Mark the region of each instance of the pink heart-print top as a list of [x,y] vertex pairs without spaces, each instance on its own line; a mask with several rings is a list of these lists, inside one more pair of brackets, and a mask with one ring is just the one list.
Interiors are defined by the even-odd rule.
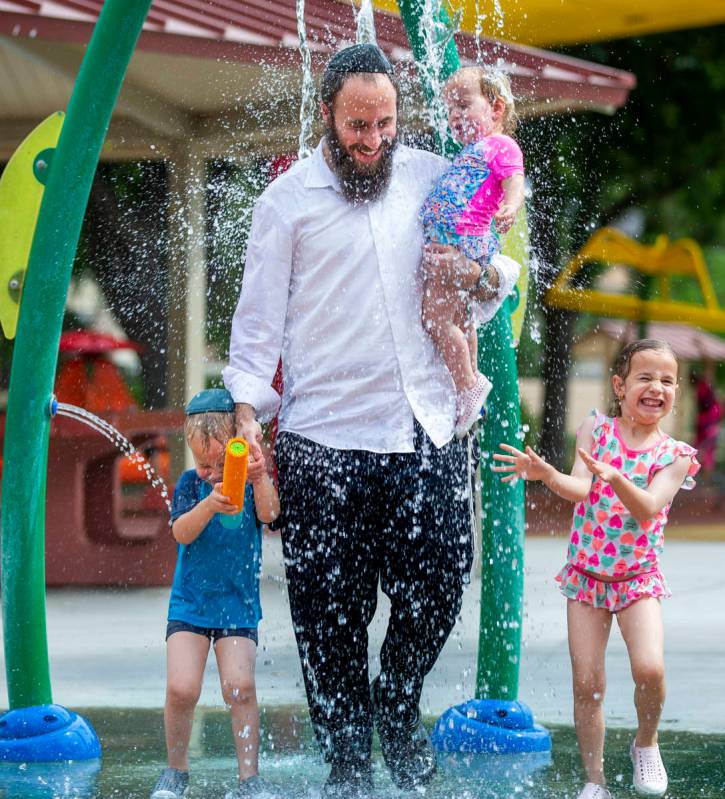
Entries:
[[[590,492],[587,499],[575,505],[568,554],[569,562],[581,569],[607,577],[636,574],[656,569],[664,545],[664,532],[670,505],[665,506],[654,516],[640,524],[619,500],[610,485],[593,476]],[[700,469],[694,448],[667,435],[663,436],[654,446],[645,450],[633,450],[626,445],[620,436],[617,420],[593,410],[595,418],[591,453],[596,459],[611,464],[637,486],[646,489],[656,473],[684,455],[690,457],[692,462],[682,487],[688,490],[694,488],[694,477]]]

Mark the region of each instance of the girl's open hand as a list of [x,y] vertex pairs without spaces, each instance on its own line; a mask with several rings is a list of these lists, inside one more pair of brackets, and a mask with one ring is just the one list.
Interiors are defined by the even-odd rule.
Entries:
[[578,448],[577,452],[591,473],[605,482],[609,483],[620,474],[619,470],[609,464],[603,462],[596,459],[588,452],[582,448]]
[[519,477],[528,480],[542,480],[551,467],[527,445],[523,452],[507,444],[500,444],[500,448],[509,454],[494,453],[494,460],[504,463],[505,465],[491,467],[494,472],[507,473],[506,477],[502,478],[502,482],[510,482]]

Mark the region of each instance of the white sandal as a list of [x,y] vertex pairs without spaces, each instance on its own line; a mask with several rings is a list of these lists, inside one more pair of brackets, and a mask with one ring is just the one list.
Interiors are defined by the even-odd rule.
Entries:
[[486,399],[492,388],[492,384],[484,375],[479,373],[475,384],[469,389],[464,391],[458,396],[456,404],[456,415],[455,434],[457,438],[462,439],[478,419]]
[[646,797],[660,797],[665,794],[668,784],[667,774],[661,758],[658,745],[647,747],[637,747],[633,741],[630,748],[630,754],[633,765],[633,782],[636,793]]
[[597,783],[587,782],[584,787],[576,799],[613,799],[612,794],[603,786]]

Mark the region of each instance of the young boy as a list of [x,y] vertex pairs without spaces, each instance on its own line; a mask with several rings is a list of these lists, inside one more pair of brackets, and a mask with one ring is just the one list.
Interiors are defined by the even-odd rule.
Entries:
[[269,790],[257,775],[258,761],[259,718],[254,677],[258,622],[261,617],[259,594],[259,576],[261,560],[261,524],[274,522],[280,511],[277,491],[264,463],[249,463],[243,512],[221,493],[226,443],[235,435],[234,401],[225,389],[212,389],[199,392],[186,407],[185,437],[194,459],[195,469],[184,472],[177,483],[172,504],[172,532],[180,547],[170,598],[167,632],[167,688],[164,718],[168,760],[150,799],[180,799],[186,792],[189,779],[188,750],[195,706],[198,700],[210,644],[214,646],[224,701],[231,709],[231,719],[239,771],[239,784],[227,794],[227,799],[269,795]]

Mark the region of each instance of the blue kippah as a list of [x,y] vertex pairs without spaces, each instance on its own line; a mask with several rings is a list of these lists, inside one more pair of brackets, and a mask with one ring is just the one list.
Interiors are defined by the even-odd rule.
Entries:
[[235,403],[230,393],[225,389],[217,388],[203,390],[195,395],[189,402],[185,409],[186,416],[209,412],[234,412],[235,408]]

